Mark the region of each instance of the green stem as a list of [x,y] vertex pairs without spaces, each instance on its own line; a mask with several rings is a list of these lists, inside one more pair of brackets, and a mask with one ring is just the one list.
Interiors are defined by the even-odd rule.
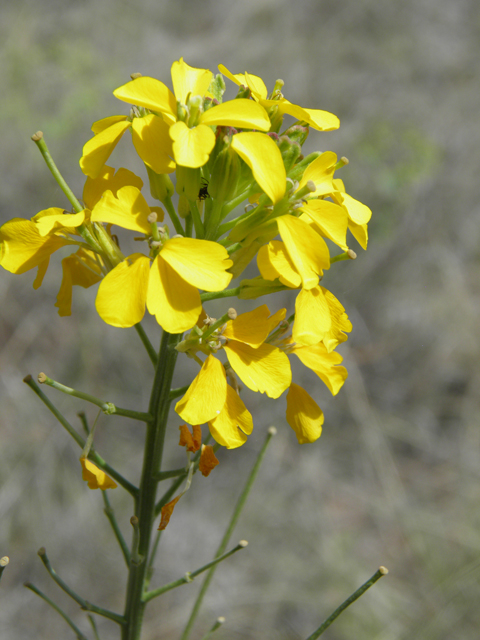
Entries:
[[138,564],[131,561],[128,581],[124,616],[127,622],[122,631],[122,640],[139,640],[145,606],[142,598],[147,575],[152,529],[155,517],[155,506],[158,477],[160,471],[170,403],[169,396],[174,369],[178,353],[174,347],[181,340],[182,334],[174,335],[164,332],[162,338],[148,411],[153,418],[147,424],[142,473],[138,500],[136,504],[135,515],[138,520],[139,539],[135,552],[141,560]]
[[[229,524],[216,553],[215,558],[221,556],[224,552],[242,511],[254,482],[265,454],[266,450],[271,439],[276,432],[275,427],[270,427],[266,438],[255,463],[250,473],[243,490],[236,504]],[[214,574],[216,566],[212,566],[204,580],[196,600],[192,611],[184,631],[180,640],[187,640],[200,609],[204,597],[208,589]]]
[[193,572],[187,572],[183,577],[164,586],[145,593],[143,600],[146,602],[168,591],[184,584],[192,582],[196,576],[210,569],[235,553],[241,549],[245,548],[248,544],[247,541],[240,541],[238,545],[226,553],[216,558],[202,567]]
[[176,231],[179,235],[185,236],[185,232],[183,228],[179,218],[171,200],[170,196],[166,196],[163,203],[168,213]]
[[23,585],[41,598],[46,602],[64,619],[74,632],[78,640],[88,640],[88,639],[73,622],[65,612],[49,598],[41,591],[31,583],[27,582]]
[[[86,442],[77,432],[45,395],[33,379],[31,375],[27,375],[23,380],[36,394],[57,419],[83,451]],[[136,499],[139,490],[112,467],[95,451],[91,449],[87,458],[95,463],[98,467],[107,473],[120,485]]]
[[198,207],[196,201],[189,201],[190,208],[194,226],[195,230],[196,238],[201,239],[205,238],[205,231],[204,227]]
[[158,481],[162,481],[168,479],[180,476],[185,476],[187,472],[184,467],[181,468],[168,471],[158,472],[157,477]]
[[97,406],[107,415],[115,415],[122,416],[145,422],[149,422],[152,418],[150,414],[117,407],[112,403],[104,401],[90,394],[73,389],[62,384],[50,378],[43,373],[39,373],[38,380],[41,384],[45,384],[68,395],[87,401]]
[[[162,507],[169,502],[172,497],[180,486],[188,474],[188,468],[182,470],[182,472],[178,477],[172,484],[155,506],[155,514],[158,515],[161,511]],[[194,473],[197,471],[199,463],[201,453],[201,449],[193,456],[194,468]],[[204,440],[204,444],[207,445],[211,439],[210,433]],[[214,451],[216,451],[219,445],[214,445]],[[161,471],[157,477],[161,478]]]
[[145,348],[152,363],[155,367],[157,363],[157,355],[146,333],[141,324],[142,323],[138,323],[134,325],[134,326]]
[[48,167],[58,184],[77,213],[81,212],[84,208],[80,203],[68,185],[58,169],[49,151],[43,136],[43,132],[38,132],[31,137],[40,151]]
[[200,294],[201,301],[204,302],[216,299],[231,297],[237,297],[240,293],[242,287],[235,287],[237,288],[228,289],[221,291],[211,292],[207,292]]
[[[58,184],[77,213],[81,212],[84,208],[78,200],[68,185],[58,169],[49,151],[43,136],[43,132],[37,132],[32,138],[39,150],[53,176]],[[82,225],[76,229],[88,244],[90,248],[92,248],[98,252],[102,251],[96,239],[86,225]]]
[[91,624],[95,640],[100,640],[100,638],[94,617],[90,614],[87,615],[89,616],[87,616]]
[[98,614],[111,620],[120,625],[125,625],[125,619],[120,615],[92,604],[85,600],[73,591],[58,575],[52,567],[46,553],[45,549],[42,547],[38,552],[38,554],[48,572],[52,578],[60,587],[64,591],[74,600],[78,603],[83,610]]
[[306,640],[316,640],[334,621],[346,608],[356,600],[376,582],[382,577],[388,573],[388,571],[385,567],[381,566],[373,576],[358,589],[335,610],[316,631],[309,636]]
[[118,542],[124,557],[128,569],[130,563],[130,552],[118,525],[113,508],[112,508],[108,497],[107,490],[103,490],[101,491],[105,506],[104,511],[111,525],[116,538]]
[[154,564],[156,554],[158,547],[163,531],[164,530],[157,530],[154,542],[151,549],[146,573],[144,587],[146,591],[149,586],[154,570],[153,564]]

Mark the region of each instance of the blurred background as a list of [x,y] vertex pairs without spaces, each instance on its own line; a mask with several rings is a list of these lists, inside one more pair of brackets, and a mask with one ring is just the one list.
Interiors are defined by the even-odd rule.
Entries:
[[[349,193],[373,209],[368,252],[356,247],[358,261],[336,264],[324,281],[346,308],[355,329],[341,350],[350,375],[336,399],[307,369],[295,369],[296,381],[304,385],[326,413],[323,435],[315,444],[299,446],[285,419],[285,401],[244,393],[255,420],[255,431],[241,450],[219,452],[220,465],[208,479],[199,477],[179,504],[163,537],[152,585],[158,586],[210,561],[270,423],[279,428],[232,542],[245,537],[251,545],[219,568],[192,637],[200,638],[220,615],[228,619],[216,638],[301,640],[383,563],[391,571],[323,635],[328,640],[478,639],[480,620],[480,494],[479,361],[480,243],[478,176],[480,172],[480,6],[476,0],[347,0],[139,1],[109,0],[19,0],[2,4],[0,24],[1,142],[0,221],[31,216],[44,208],[68,205],[29,136],[40,129],[70,187],[81,197],[84,179],[77,164],[93,120],[128,111],[111,94],[136,71],[170,83],[170,65],[182,56],[192,66],[215,69],[221,62],[234,72],[248,71],[262,77],[271,91],[277,77],[285,80],[285,97],[303,106],[331,111],[342,120],[339,132],[309,134],[308,150],[333,150],[351,162],[340,172]],[[33,271],[21,277],[2,271],[0,281],[0,556],[11,556],[0,586],[0,624],[4,640],[42,640],[74,637],[61,618],[21,584],[28,579],[61,604],[85,633],[90,633],[87,617],[50,580],[35,552],[44,544],[54,567],[81,595],[109,609],[122,610],[126,574],[99,496],[82,483],[78,448],[21,379],[41,371],[62,382],[130,408],[146,409],[152,367],[134,330],[114,329],[102,323],[93,310],[95,291],[74,291],[73,317],[59,318],[53,306],[60,283],[60,257],[55,255],[41,290],[33,291]],[[138,482],[143,425],[125,419],[101,417],[96,440],[97,450],[134,482]],[[156,599],[147,612],[143,640],[179,638],[201,580]],[[76,427],[81,408],[93,422],[94,408],[49,390],[45,391]],[[118,490],[110,496],[125,535],[130,537],[131,502]],[[123,141],[110,162],[144,174],[130,144]],[[182,453],[174,442],[168,452],[167,469],[182,465]],[[102,640],[118,638],[117,627],[98,618]],[[144,325],[155,346],[159,340],[158,327],[147,318]],[[293,307],[294,294],[268,303]],[[184,385],[189,374],[180,365],[176,383]],[[177,431],[178,420],[172,416],[171,429]]]

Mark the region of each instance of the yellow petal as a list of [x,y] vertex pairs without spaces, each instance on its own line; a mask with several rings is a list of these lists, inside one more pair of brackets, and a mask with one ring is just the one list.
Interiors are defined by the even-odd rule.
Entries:
[[67,228],[75,228],[83,224],[85,220],[85,210],[75,214],[71,214],[59,208],[53,208],[40,212],[32,219],[36,224],[40,235],[45,236],[49,235],[56,230]]
[[127,119],[125,115],[118,115],[116,116],[110,116],[97,121],[92,125],[91,130],[94,134],[98,134],[110,127],[114,124],[121,122],[123,122]]
[[139,156],[153,171],[159,174],[166,173],[170,173],[175,170],[175,163],[172,159],[173,155],[172,141],[169,135],[169,126],[161,117],[151,114],[141,118],[135,118],[132,123],[132,141]]
[[344,332],[349,333],[352,329],[352,324],[350,322],[343,306],[330,291],[322,287],[322,290],[330,310],[331,322],[331,328],[325,335],[322,340],[328,352],[332,351],[341,343],[345,342],[348,339]]
[[368,229],[367,224],[358,225],[351,221],[349,221],[348,227],[352,234],[363,249],[366,250],[368,242]]
[[130,186],[126,186],[119,189],[116,196],[110,191],[106,191],[100,200],[95,206],[91,214],[91,222],[107,222],[128,229],[150,235],[151,227],[147,219],[150,214],[150,209],[142,194],[136,187]]
[[72,293],[72,287],[75,285],[87,288],[99,282],[102,278],[102,274],[100,269],[92,259],[88,259],[93,255],[80,248],[76,253],[63,259],[62,262],[62,281],[55,305],[59,309],[58,314],[62,317],[71,315]]
[[[37,274],[32,287],[36,290],[40,287],[42,283],[47,270],[48,269],[50,257],[48,257],[38,265]],[[1,259],[0,262],[1,264]]]
[[295,307],[295,320],[292,333],[295,342],[302,345],[311,345],[319,343],[331,327],[331,312],[323,290],[320,286],[308,290],[302,289],[297,297]]
[[[150,313],[156,316],[157,322],[167,331],[171,333],[181,333],[193,327],[197,321],[202,309],[200,295],[197,289],[188,283],[159,255],[154,261],[151,269],[147,295],[147,307]],[[185,420],[191,424],[199,423],[197,421]]]
[[99,488],[103,490],[116,488],[117,484],[106,474],[94,464],[94,463],[87,459],[82,457],[80,460],[82,467],[82,476],[83,480],[88,482],[88,487],[91,489],[97,489]]
[[307,223],[300,219],[290,215],[286,215],[277,218],[278,229],[290,258],[296,270],[302,278],[302,284],[304,289],[310,289],[318,285],[319,276],[322,274],[323,269],[328,269],[330,265],[330,261],[328,248],[324,240]]
[[290,258],[283,242],[274,240],[267,245],[262,246],[257,255],[257,264],[260,272],[263,278],[271,280],[279,278],[281,283],[288,287],[295,288],[301,287],[302,279],[296,270]]
[[367,206],[345,193],[337,192],[332,193],[332,198],[339,204],[344,206],[348,212],[349,217],[352,222],[357,225],[362,225],[368,223],[372,214],[371,210]]
[[283,198],[286,188],[286,173],[280,150],[272,138],[265,134],[254,132],[241,132],[232,137],[231,147],[235,150],[251,169],[254,177],[259,185],[274,204]]
[[232,341],[223,346],[232,367],[247,387],[255,391],[265,393],[272,398],[278,398],[291,383],[291,371],[288,357],[276,347],[264,343],[255,349],[246,344]]
[[213,447],[210,445],[202,445],[201,455],[198,468],[204,477],[207,477],[219,462],[215,455]]
[[308,215],[318,228],[321,234],[330,239],[344,250],[348,249],[346,242],[346,234],[348,226],[348,214],[344,208],[329,201],[317,199],[312,199],[302,206],[301,210]]
[[231,386],[227,385],[227,392],[225,405],[219,416],[208,422],[210,433],[217,443],[229,449],[237,448],[245,443],[248,435],[253,431],[253,419],[239,395]]
[[261,104],[266,108],[276,107],[281,114],[287,114],[295,118],[300,121],[305,122],[317,130],[324,131],[334,130],[339,128],[340,122],[337,116],[329,112],[316,109],[307,109],[291,103],[285,99],[279,100],[262,100]]
[[263,80],[259,77],[252,74],[244,73],[246,74],[233,74],[221,63],[218,67],[220,72],[227,77],[237,85],[243,85],[249,88],[256,99],[265,99],[267,96],[267,89]]
[[209,160],[209,155],[215,144],[215,135],[209,127],[201,124],[190,130],[184,122],[178,122],[170,127],[169,134],[173,142],[173,152],[175,160],[178,164],[186,167],[195,168],[203,166]]
[[105,165],[102,169],[98,177],[94,179],[87,177],[84,187],[83,194],[83,201],[88,209],[92,210],[103,194],[107,190],[111,190],[115,196],[119,188],[126,186],[133,186],[140,190],[143,188],[143,181],[132,172],[124,168],[118,169],[116,173],[114,168]]
[[260,131],[266,132],[270,130],[271,124],[266,111],[261,105],[249,99],[235,99],[212,107],[202,114],[200,120],[202,124],[213,126],[228,126],[237,128],[256,129]]
[[333,352],[329,353],[322,343],[310,346],[294,346],[291,352],[295,354],[305,366],[312,370],[326,385],[332,394],[336,395],[343,385],[348,375],[347,370],[342,366],[338,366],[343,360],[340,354]]
[[270,333],[277,325],[280,320],[284,318],[287,310],[283,309],[270,319],[270,312],[266,304],[251,311],[241,314],[234,320],[228,321],[223,332],[223,336],[230,339],[247,344],[254,348],[258,348],[266,339]]
[[120,139],[126,131],[131,125],[130,121],[123,120],[114,124],[100,132],[92,138],[84,145],[82,158],[80,160],[80,166],[84,174],[92,178],[96,178],[101,174],[103,167]]
[[176,99],[185,105],[189,94],[193,97],[198,95],[203,97],[207,91],[213,76],[212,72],[207,69],[202,69],[191,67],[181,58],[173,63],[171,69],[172,82]]
[[303,109],[307,114],[307,118],[305,119],[310,126],[315,129],[321,131],[330,131],[338,129],[340,125],[340,121],[337,116],[329,112],[317,109]]
[[56,250],[71,243],[55,235],[44,237],[40,236],[37,226],[34,222],[20,218],[14,218],[0,227],[0,240],[2,248],[1,266],[12,273],[20,274],[40,265]]
[[197,288],[208,291],[224,290],[231,281],[232,275],[226,271],[233,263],[230,259],[225,248],[217,243],[211,241],[188,238],[173,238],[164,244],[160,256],[187,282]]
[[118,327],[130,327],[142,320],[144,314],[149,274],[149,259],[144,255],[137,253],[131,255],[107,274],[101,283],[96,298],[96,309],[102,319],[108,324]]
[[303,188],[308,181],[313,181],[316,187],[316,191],[311,194],[317,196],[328,195],[337,190],[333,182],[333,175],[335,170],[335,166],[337,162],[337,155],[331,151],[327,151],[316,158],[307,168],[299,184],[299,189]]
[[164,115],[167,122],[172,123],[176,121],[177,107],[176,98],[166,85],[156,79],[145,76],[141,76],[116,89],[113,93],[114,96],[123,101],[133,105],[141,106]]
[[219,416],[224,407],[227,396],[227,386],[225,370],[221,362],[210,355],[205,361],[200,371],[191,384],[185,395],[175,406],[175,411],[187,422],[191,424],[202,424],[214,419]]
[[286,417],[289,424],[296,434],[299,444],[310,443],[315,441],[321,436],[324,419],[323,413],[316,403],[304,389],[296,384],[292,383],[287,398],[287,406]]

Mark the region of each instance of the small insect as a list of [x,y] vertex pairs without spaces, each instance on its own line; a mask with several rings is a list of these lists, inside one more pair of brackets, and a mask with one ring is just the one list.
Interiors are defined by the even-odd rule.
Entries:
[[200,200],[204,200],[209,197],[208,188],[208,181],[204,178],[200,178],[203,182],[203,183],[200,188],[198,195],[198,199]]

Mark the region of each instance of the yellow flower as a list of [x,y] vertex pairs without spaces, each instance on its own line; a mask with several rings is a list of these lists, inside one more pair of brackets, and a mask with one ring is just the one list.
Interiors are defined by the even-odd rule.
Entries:
[[[97,311],[106,323],[119,327],[131,327],[143,318],[146,306],[164,329],[172,333],[180,333],[194,326],[201,312],[202,306],[198,289],[209,291],[223,290],[229,283],[232,276],[226,271],[232,264],[225,248],[214,242],[182,237],[176,237],[169,239],[165,238],[153,251],[154,255],[152,265],[150,258],[140,253],[130,255],[105,276],[100,285],[96,300]],[[151,210],[139,190],[133,187],[123,187],[117,191],[117,197],[108,191],[94,208],[91,215],[91,220],[112,223],[147,235],[152,231],[148,220]]]
[[227,77],[237,85],[243,85],[249,88],[255,100],[266,109],[275,109],[282,117],[285,113],[300,121],[305,122],[317,130],[324,131],[328,131],[338,129],[340,125],[339,119],[334,115],[326,111],[315,109],[306,109],[290,103],[279,91],[275,91],[270,99],[263,80],[257,76],[245,72],[245,74],[233,74],[223,65],[219,65],[220,72]]
[[[277,398],[287,389],[291,381],[291,372],[288,357],[277,347],[264,342],[272,330],[285,316],[285,308],[270,317],[268,306],[264,305],[252,311],[240,315],[234,320],[228,321],[217,338],[227,341],[223,346],[231,367],[246,386],[254,391],[265,393],[270,397]],[[191,424],[207,422],[211,434],[218,443],[231,449],[243,445],[253,428],[252,418],[236,391],[227,384],[224,366],[213,355],[209,355],[183,398],[177,403],[175,410],[183,419]]]
[[0,229],[0,240],[2,249],[0,265],[13,273],[21,274],[37,266],[38,272],[33,285],[35,289],[41,286],[52,253],[63,247],[71,245],[79,247],[77,252],[63,259],[62,264],[63,277],[55,305],[60,316],[71,315],[72,287],[76,285],[87,288],[100,281],[106,271],[102,257],[87,249],[78,233],[78,226],[91,223],[91,211],[99,201],[104,191],[108,189],[114,194],[122,187],[130,185],[141,188],[143,184],[141,179],[127,169],[120,169],[115,173],[113,168],[105,166],[97,179],[87,178],[83,192],[83,200],[86,207],[82,212],[72,214],[60,208],[49,208],[38,213],[30,220],[16,218],[4,224]]
[[[309,180],[315,184],[316,190],[311,195],[301,210],[310,216],[317,224],[322,225],[316,212],[323,209],[325,205],[332,204],[327,201],[312,199],[330,197],[338,205],[344,208],[348,215],[348,228],[364,250],[367,246],[368,238],[367,224],[372,216],[371,210],[365,205],[347,194],[342,180],[333,178],[337,162],[337,157],[335,153],[328,151],[318,156],[306,169],[299,184],[299,189],[303,188]],[[333,237],[329,231],[323,226],[323,233],[345,249],[339,241],[339,236]]]
[[[297,356],[301,362],[321,379],[333,395],[337,394],[343,385],[348,374],[346,369],[342,366],[338,366],[342,361],[342,357],[337,353],[329,351],[323,342],[309,346],[297,345],[293,338],[282,338],[282,331],[274,343],[287,353]],[[323,413],[316,403],[303,388],[292,382],[287,395],[287,408],[286,415],[287,421],[296,434],[299,443],[313,442],[320,437],[324,420]]]

